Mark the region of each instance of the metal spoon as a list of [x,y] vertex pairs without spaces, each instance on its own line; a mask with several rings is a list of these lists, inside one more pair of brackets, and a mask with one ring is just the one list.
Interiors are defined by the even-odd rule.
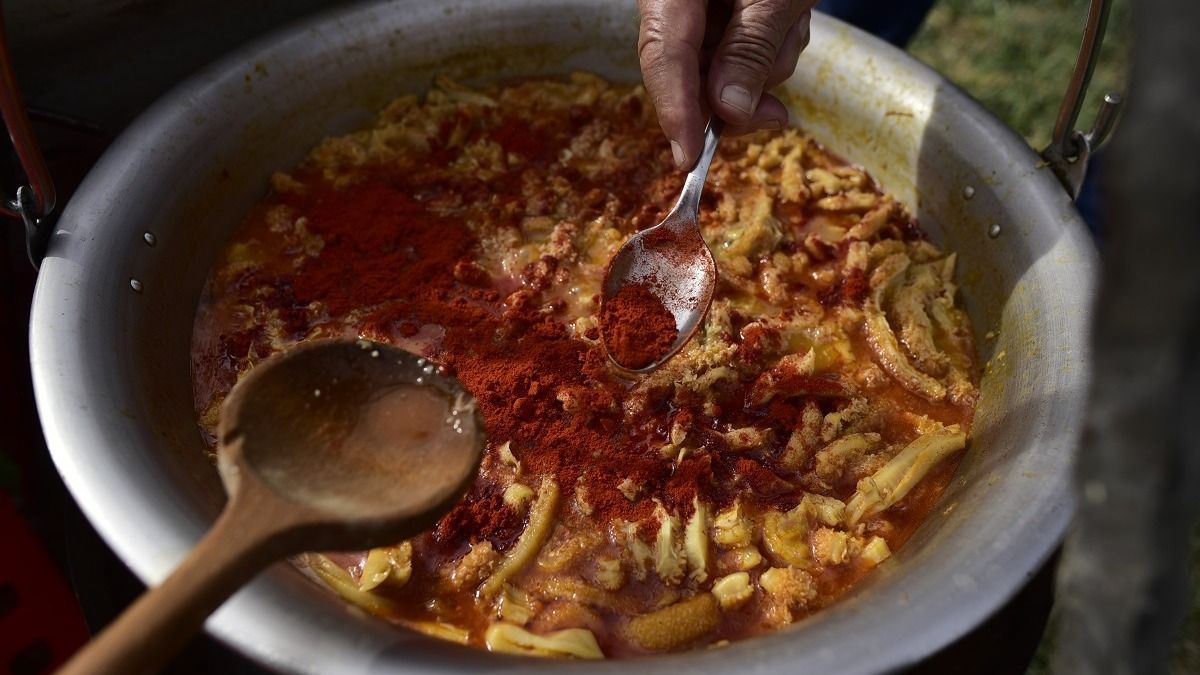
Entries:
[[653,371],[681,349],[693,336],[700,326],[710,306],[718,275],[715,261],[701,234],[698,218],[700,197],[723,126],[721,119],[712,116],[705,130],[703,148],[695,165],[687,176],[679,198],[671,211],[662,222],[631,237],[611,259],[602,286],[601,304],[609,301],[625,286],[632,283],[645,283],[674,317],[676,325],[676,339],[667,351],[654,362],[642,368],[629,368],[617,361],[606,343],[609,360],[623,372],[637,374]]
[[218,469],[230,500],[210,531],[163,583],[149,590],[63,668],[61,674],[156,672],[202,625],[206,617],[266,566],[287,556],[314,550],[357,550],[391,544],[429,528],[455,502],[474,478],[484,445],[484,429],[473,399],[451,378],[437,374],[431,363],[393,346],[342,339],[306,343],[264,361],[234,388],[224,404],[219,427]]

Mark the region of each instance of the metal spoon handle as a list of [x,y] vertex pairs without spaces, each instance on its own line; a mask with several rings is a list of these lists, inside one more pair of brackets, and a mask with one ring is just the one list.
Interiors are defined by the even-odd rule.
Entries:
[[674,208],[671,215],[678,217],[690,216],[690,220],[695,221],[698,217],[700,199],[709,169],[716,150],[724,122],[716,116],[711,116],[704,133],[704,145],[695,165],[687,176],[679,198]]

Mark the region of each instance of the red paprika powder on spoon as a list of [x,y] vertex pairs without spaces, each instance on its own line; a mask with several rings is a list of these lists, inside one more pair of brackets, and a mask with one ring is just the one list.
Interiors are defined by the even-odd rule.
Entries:
[[637,282],[623,286],[618,293],[604,304],[601,314],[602,338],[609,353],[619,365],[632,370],[644,368],[656,362],[669,351],[678,336],[675,318],[647,283]]

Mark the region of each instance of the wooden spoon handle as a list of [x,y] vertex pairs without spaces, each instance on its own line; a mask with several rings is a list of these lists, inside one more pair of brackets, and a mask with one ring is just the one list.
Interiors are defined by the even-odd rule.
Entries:
[[132,674],[157,672],[201,628],[206,618],[230,596],[276,558],[278,553],[271,545],[273,537],[280,530],[276,524],[265,523],[250,510],[231,503],[206,535],[162,584],[150,589],[78,653],[59,671],[59,675]]

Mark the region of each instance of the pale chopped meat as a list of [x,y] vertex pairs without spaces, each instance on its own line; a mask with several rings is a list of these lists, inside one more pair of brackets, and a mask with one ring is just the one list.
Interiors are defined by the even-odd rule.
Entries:
[[853,191],[822,198],[815,202],[817,208],[829,211],[865,211],[874,207],[879,202],[879,198],[875,193]]
[[574,600],[559,600],[548,604],[533,618],[529,626],[533,632],[541,634],[549,634],[556,631],[573,628],[582,628],[594,632],[598,632],[604,630],[604,622],[594,610],[585,604]]
[[851,434],[877,430],[881,423],[878,413],[865,398],[854,398],[844,408],[826,414],[821,422],[820,433],[821,440],[827,444],[843,434]]
[[810,193],[805,181],[802,163],[804,144],[802,140],[795,143],[783,157],[781,162],[779,184],[781,201],[803,203],[809,198]]
[[764,429],[757,427],[745,427],[724,432],[722,435],[731,450],[737,452],[759,449],[767,445],[772,440],[772,433],[770,429]]
[[754,383],[747,397],[748,406],[761,406],[780,394],[789,395],[808,393],[827,394],[834,390],[838,390],[836,385],[832,383],[816,391],[812,391],[816,386],[813,381],[806,379],[815,372],[815,353],[810,350],[802,354],[791,354],[784,357],[776,366],[759,376]]
[[287,194],[302,194],[305,190],[304,185],[289,174],[277,171],[272,173],[270,180],[271,186],[276,192]]
[[[722,221],[722,226],[712,247],[714,255],[719,261],[729,262],[738,258],[753,259],[768,254],[777,247],[782,237],[779,220],[773,215],[773,200],[766,192],[750,193],[730,203],[730,207],[722,206],[725,211],[737,213],[735,218]],[[732,196],[726,196],[725,200],[731,200]]]
[[503,584],[519,572],[535,558],[553,527],[557,511],[559,493],[557,484],[552,479],[544,479],[539,489],[537,498],[531,510],[526,527],[513,547],[500,562],[480,590],[482,597],[492,597],[502,588]]
[[824,565],[839,565],[848,561],[852,557],[850,535],[846,532],[825,527],[814,530],[812,537],[812,548],[815,559]]
[[624,521],[615,521],[610,528],[612,539],[625,548],[631,562],[631,572],[634,579],[641,580],[645,578],[648,570],[654,562],[655,553],[653,548],[639,537],[637,524]]
[[484,540],[472,546],[459,562],[450,570],[447,579],[450,585],[456,588],[471,588],[477,586],[494,568],[500,557],[493,547],[490,541]]
[[587,486],[582,484],[582,476],[579,484],[577,484],[574,494],[574,500],[575,506],[578,512],[585,516],[589,516],[593,513],[594,509],[590,501]]
[[629,639],[645,649],[660,651],[681,647],[695,641],[711,631],[716,627],[720,619],[718,604],[712,593],[702,592],[692,597],[651,613],[635,617],[628,622],[625,633]]
[[497,601],[497,611],[502,619],[517,625],[526,625],[533,618],[540,608],[540,603],[525,591],[506,583]]
[[434,84],[440,91],[444,93],[447,99],[454,102],[485,107],[497,107],[497,103],[493,98],[469,88],[444,75],[435,76]]
[[860,555],[862,560],[870,564],[876,565],[891,556],[891,551],[886,542],[882,537],[876,536],[870,539],[864,546]]
[[819,407],[815,403],[808,401],[803,410],[800,424],[790,436],[780,463],[786,468],[793,471],[799,471],[812,455],[821,442],[820,430],[822,422],[822,418]]
[[681,525],[678,517],[668,513],[660,502],[656,509],[656,516],[659,520],[659,527],[655,545],[655,570],[660,579],[670,585],[678,584],[682,579],[684,574],[684,562],[683,539],[681,535]]
[[841,501],[832,497],[807,492],[801,500],[801,505],[805,508],[812,519],[830,527],[839,525],[844,522],[846,505]]
[[755,546],[748,545],[732,549],[722,554],[719,563],[719,568],[723,570],[746,571],[751,570],[763,564],[764,560],[763,556]]
[[862,461],[865,455],[878,448],[881,442],[881,436],[877,432],[849,434],[830,443],[816,453],[815,474],[826,481],[835,481],[839,479],[846,473],[847,469]]
[[884,294],[908,268],[908,257],[904,254],[896,254],[884,260],[872,275],[873,292],[864,306],[867,341],[883,369],[905,388],[933,402],[941,401],[946,395],[946,387],[938,380],[916,369],[903,354],[882,307]]
[[898,204],[889,198],[885,199],[865,214],[859,221],[846,232],[845,238],[849,240],[868,240],[876,236],[883,227],[887,225],[893,216],[897,214],[900,209]]
[[947,456],[965,447],[967,435],[956,425],[923,435],[911,443],[871,476],[862,479],[859,483],[855,494],[847,505],[847,523],[853,526],[865,517],[885,510],[899,501],[935,466]]
[[602,588],[611,591],[619,590],[625,584],[625,577],[623,568],[620,560],[615,558],[600,558],[596,564],[596,570],[593,576],[595,583]]
[[697,582],[702,582],[706,580],[708,575],[709,552],[708,527],[708,507],[696,497],[693,501],[693,514],[689,520],[685,532],[685,552],[689,578]]
[[511,446],[511,442],[506,442],[502,444],[498,450],[498,454],[503,463],[513,468],[515,472],[519,474],[521,465],[513,453]]
[[572,628],[545,635],[537,635],[515,625],[503,622],[495,622],[487,630],[485,636],[486,647],[491,651],[522,655],[557,656],[590,659],[602,659],[604,656],[592,632],[581,628]]
[[527,486],[519,483],[513,483],[506,488],[503,497],[504,503],[518,513],[523,513],[528,504],[533,498],[535,494],[533,490]]
[[546,571],[557,572],[567,569],[578,561],[586,558],[600,548],[602,539],[599,534],[593,531],[587,531],[570,534],[568,529],[561,525],[557,527],[538,557],[537,562],[538,567]]
[[906,279],[896,287],[893,293],[891,307],[899,325],[899,339],[912,357],[917,368],[934,377],[942,377],[949,368],[949,359],[934,343],[933,324],[926,310],[942,287],[941,281],[928,264],[912,266]]
[[794,616],[793,612],[804,608],[816,598],[818,592],[815,582],[809,573],[796,567],[775,567],[769,569],[760,576],[759,585],[765,593],[767,602],[763,618],[775,625],[783,625],[791,622]]
[[395,587],[403,586],[410,579],[412,572],[412,558],[413,548],[411,543],[407,541],[395,546],[372,549],[365,559],[359,581],[360,590],[369,591],[385,583]]
[[870,246],[867,242],[859,241],[853,241],[847,248],[847,253],[845,263],[845,271],[856,270],[865,273],[869,270],[870,262]]
[[813,197],[821,197],[836,194],[844,190],[843,181],[830,171],[822,168],[815,168],[809,170],[806,175],[810,190]]
[[641,489],[637,482],[634,481],[630,478],[626,477],[617,485],[617,489],[625,498],[631,502],[635,501],[640,490]]
[[752,531],[749,521],[745,516],[739,502],[735,502],[732,506],[718,513],[713,522],[713,538],[715,542],[724,546],[748,546],[752,540]]
[[788,565],[799,566],[805,565],[811,559],[808,540],[809,528],[808,509],[801,505],[785,513],[770,509],[763,518],[762,540],[768,551],[775,559]]
[[738,572],[720,578],[713,582],[712,592],[722,609],[731,609],[743,604],[753,596],[754,590],[750,583],[750,578],[748,572]]

